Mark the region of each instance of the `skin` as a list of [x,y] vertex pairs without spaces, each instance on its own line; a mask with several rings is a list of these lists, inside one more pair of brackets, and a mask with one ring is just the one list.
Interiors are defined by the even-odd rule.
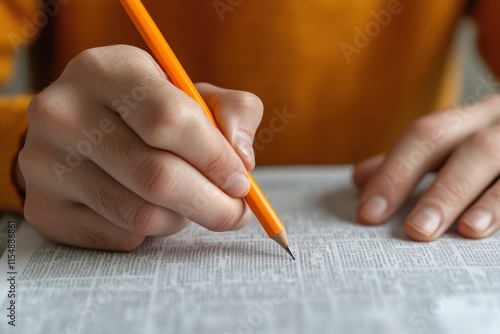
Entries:
[[[373,157],[357,165],[353,177],[354,183],[362,190],[357,213],[359,221],[364,224],[379,224],[385,222],[406,200],[424,175],[429,172],[437,171],[436,177],[428,189],[423,193],[405,221],[405,230],[410,238],[419,241],[431,241],[440,237],[457,220],[460,235],[469,238],[481,238],[489,236],[499,228],[500,209],[498,205],[500,198],[500,184],[497,180],[500,168],[500,95],[493,95],[474,104],[428,115],[416,121],[401,137],[387,154]],[[402,161],[410,162],[412,156],[413,162],[407,170],[402,169]]]
[[[19,170],[18,177],[19,184],[26,189],[25,217],[38,231],[54,241],[82,247],[112,250],[132,250],[139,246],[146,236],[166,236],[176,233],[193,221],[213,231],[237,230],[248,224],[252,214],[242,198],[249,190],[247,171],[254,167],[254,153],[250,145],[263,113],[262,102],[251,93],[223,89],[207,84],[198,84],[197,87],[213,112],[222,131],[217,130],[203,113],[198,104],[169,82],[165,75],[149,54],[131,46],[110,46],[85,51],[70,62],[61,77],[34,99],[29,108],[29,126],[24,147],[18,157]],[[74,152],[87,139],[82,131],[101,130],[103,120],[107,126],[99,144],[92,146],[91,154],[79,156],[83,159],[78,163],[66,161],[67,147]],[[125,104],[130,108],[126,114],[118,112]],[[132,92],[140,92],[144,94],[134,100]],[[114,103],[118,99],[126,102]]]
[[[87,248],[126,251],[137,248],[147,236],[168,236],[181,230],[192,221],[214,231],[238,230],[248,224],[252,214],[243,199],[249,188],[247,173],[255,164],[252,142],[263,113],[262,102],[251,93],[223,89],[204,83],[196,85],[220,125],[220,132],[212,125],[195,102],[171,84],[151,56],[140,49],[121,45],[86,50],[70,62],[61,77],[34,99],[29,108],[29,127],[25,144],[18,157],[17,183],[26,191],[25,217],[38,231],[54,241]],[[405,201],[420,179],[429,171],[439,171],[436,180],[422,196],[405,222],[406,232],[413,240],[430,241],[442,235],[454,220],[459,219],[459,231],[465,237],[476,238],[486,237],[498,229],[500,183],[495,183],[500,167],[500,125],[500,97],[493,96],[474,105],[427,116],[415,122],[387,154],[371,158],[355,166],[354,183],[362,190],[357,219],[364,224],[384,223]],[[411,169],[401,174],[401,158],[408,160],[416,150],[424,150],[417,164],[410,165]],[[422,223],[422,218],[434,218],[436,231],[426,232],[431,223]],[[82,142],[96,141],[89,151],[82,150]],[[68,151],[77,154],[80,159],[68,159]],[[85,131],[96,136],[86,136]]]

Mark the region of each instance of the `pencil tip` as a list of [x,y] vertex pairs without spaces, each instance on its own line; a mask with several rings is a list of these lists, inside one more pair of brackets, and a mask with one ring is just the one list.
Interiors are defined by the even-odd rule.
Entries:
[[285,247],[286,252],[291,256],[293,260],[297,260],[296,259],[293,253],[290,248],[291,247],[287,247],[286,249]]
[[286,234],[285,229],[284,227],[281,231],[272,237],[271,238],[281,246],[292,258],[294,260],[296,259],[295,256],[291,250],[289,246],[288,240]]

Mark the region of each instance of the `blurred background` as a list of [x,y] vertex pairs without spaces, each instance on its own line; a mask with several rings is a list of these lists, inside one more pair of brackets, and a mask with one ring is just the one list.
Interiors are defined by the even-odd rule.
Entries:
[[478,78],[483,77],[489,77],[490,72],[478,53],[476,45],[476,29],[473,21],[469,19],[464,19],[457,34],[456,40],[459,45],[460,52],[462,53],[463,74],[464,82],[463,80],[462,100],[468,96],[475,95],[475,90],[478,84]]
[[[464,19],[460,26],[456,36],[456,42],[461,53],[463,78],[462,99],[475,94],[475,90],[479,83],[478,78],[483,77],[488,78],[490,73],[478,54],[475,41],[476,30],[473,21],[469,19]],[[17,76],[13,79],[8,86],[0,88],[0,95],[7,95],[28,92],[30,91],[29,80],[28,55],[27,51],[19,53],[15,72]]]

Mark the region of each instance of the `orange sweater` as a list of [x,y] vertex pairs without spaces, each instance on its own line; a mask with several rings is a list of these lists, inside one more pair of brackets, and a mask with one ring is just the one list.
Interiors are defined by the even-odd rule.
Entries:
[[[250,1],[206,0],[163,1],[143,0],[194,80],[211,82],[222,86],[251,91],[262,97],[266,110],[255,144],[258,164],[350,163],[387,149],[409,123],[422,115],[455,103],[460,84],[451,43],[458,21],[465,9],[466,0],[382,0],[348,1],[335,0],[287,1],[254,0]],[[52,77],[56,77],[71,58],[86,48],[119,43],[131,44],[146,48],[117,1],[87,0],[52,0],[60,3],[59,13],[55,16],[53,41],[55,46]],[[474,11],[480,30],[480,48],[492,69],[500,74],[500,26],[493,21],[500,10],[500,2],[496,0],[476,0]],[[12,48],[3,43],[0,73],[5,76]],[[8,12],[0,6],[1,15],[9,14],[11,24],[19,24],[19,9]],[[3,136],[2,140],[14,145],[20,138]],[[10,117],[0,109],[0,118]],[[19,0],[3,1],[18,4]]]
[[[13,167],[21,145],[21,141],[26,131],[27,125],[27,119],[26,112],[30,97],[17,97],[0,97],[0,207],[0,211],[6,210],[22,212],[22,201],[13,183]],[[14,52],[12,41],[13,36],[23,36],[23,26],[22,17],[31,17],[39,7],[34,0],[5,0],[0,2],[0,46],[0,83],[7,81],[10,77],[14,58],[13,56]],[[25,42],[30,42],[28,37]]]

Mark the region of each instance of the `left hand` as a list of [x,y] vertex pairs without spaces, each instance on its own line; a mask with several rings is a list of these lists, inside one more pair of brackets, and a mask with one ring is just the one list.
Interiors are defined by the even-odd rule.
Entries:
[[432,171],[437,171],[437,176],[429,187],[422,195],[405,221],[405,230],[410,238],[419,241],[431,241],[440,237],[454,222],[458,220],[458,231],[462,236],[470,238],[482,238],[490,235],[500,228],[500,127],[500,95],[493,95],[477,103],[428,115],[416,121],[403,135],[386,155],[380,155],[367,159],[356,166],[353,178],[355,183],[362,191],[357,213],[359,221],[364,224],[378,224],[386,221],[406,200],[425,174]]

